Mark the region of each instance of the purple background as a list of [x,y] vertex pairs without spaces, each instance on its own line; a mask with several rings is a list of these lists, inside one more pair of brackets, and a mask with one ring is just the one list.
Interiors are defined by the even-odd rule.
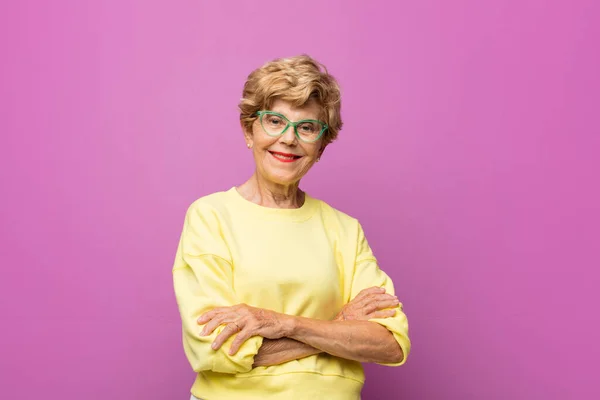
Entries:
[[0,196],[0,319],[0,398],[14,399],[186,399],[193,377],[181,345],[179,318],[172,288],[171,269],[186,207],[197,197],[241,183],[251,174],[253,165],[238,125],[236,108],[247,73],[273,58],[307,52],[324,63],[343,85],[344,130],[304,181],[305,190],[361,220],[382,267],[393,276],[410,321],[413,352],[406,366],[396,369],[368,365],[364,399],[599,399],[598,374],[599,189],[600,7],[598,1],[315,1],[17,1],[0,4],[1,95]]

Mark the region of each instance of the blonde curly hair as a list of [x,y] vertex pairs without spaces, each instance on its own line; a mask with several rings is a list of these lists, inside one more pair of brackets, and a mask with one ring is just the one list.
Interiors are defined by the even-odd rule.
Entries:
[[328,73],[326,67],[306,54],[287,58],[281,58],[268,62],[251,73],[245,83],[242,98],[239,104],[240,118],[243,129],[248,132],[252,132],[252,125],[256,119],[256,112],[262,110],[269,109],[275,99],[279,99],[290,102],[297,107],[302,106],[311,99],[315,100],[321,109],[320,119],[327,124],[328,128],[323,137],[325,146],[335,140],[342,127],[341,112],[341,97],[339,85],[333,76]]

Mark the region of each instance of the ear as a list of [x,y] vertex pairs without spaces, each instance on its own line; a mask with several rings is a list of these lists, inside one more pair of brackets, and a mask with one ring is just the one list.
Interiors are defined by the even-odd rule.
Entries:
[[243,123],[240,120],[240,123],[244,136],[246,143],[252,145],[253,143],[253,135],[251,130],[247,130]]

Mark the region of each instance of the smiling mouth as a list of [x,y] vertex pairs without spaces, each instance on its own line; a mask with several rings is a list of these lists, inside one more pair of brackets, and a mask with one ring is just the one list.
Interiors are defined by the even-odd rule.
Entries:
[[270,154],[276,159],[282,162],[293,162],[301,158],[302,158],[302,156],[294,155],[295,154],[284,153],[269,151]]

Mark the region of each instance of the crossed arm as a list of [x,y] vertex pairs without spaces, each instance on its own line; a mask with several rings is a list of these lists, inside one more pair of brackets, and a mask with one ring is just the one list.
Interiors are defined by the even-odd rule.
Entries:
[[203,314],[197,322],[205,325],[200,335],[210,335],[219,325],[225,325],[225,329],[215,338],[211,348],[217,351],[230,336],[237,334],[230,348],[230,355],[235,354],[241,345],[252,336],[264,336],[263,343],[254,359],[254,367],[274,365],[324,352],[343,358],[362,362],[399,363],[405,355],[390,331],[378,324],[367,320],[374,318],[384,318],[393,316],[399,303],[397,298],[386,293],[383,288],[373,287],[362,291],[350,303],[346,304],[333,321],[325,321],[288,315],[248,306],[243,304],[230,307],[220,307]]

